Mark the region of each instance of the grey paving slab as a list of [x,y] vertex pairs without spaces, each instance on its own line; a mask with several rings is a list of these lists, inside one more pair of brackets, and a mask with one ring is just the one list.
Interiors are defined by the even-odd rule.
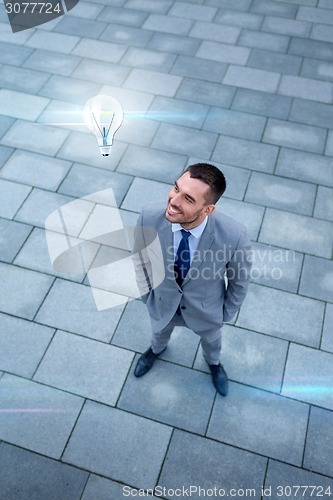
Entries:
[[0,261],[11,263],[27,238],[32,229],[30,226],[0,218]]
[[298,251],[312,254],[320,257],[329,258],[331,257],[333,235],[332,232],[332,224],[329,222],[296,214],[274,210],[275,209],[267,209],[263,222],[259,239],[261,242],[284,247]]
[[63,33],[83,37],[98,39],[105,29],[107,25],[106,22],[97,21],[92,19],[77,18],[73,16],[64,16],[56,26],[54,29],[54,32]]
[[[205,434],[214,398],[216,392],[211,380],[211,376],[191,369],[174,365],[160,360],[154,364],[154,369],[142,378],[138,379],[131,373],[124,386],[117,406],[121,409],[179,428],[200,434]],[[189,387],[195,387],[194,393]]]
[[256,172],[252,172],[245,199],[247,201],[256,203],[262,205],[307,215],[312,215],[316,193],[316,187],[311,184],[284,178],[274,175],[270,175]]
[[0,311],[28,319],[32,319],[43,301],[53,282],[53,278],[36,272],[3,263],[0,263],[0,271],[2,286],[2,294],[0,300]]
[[184,36],[188,34],[191,29],[193,25],[194,21],[189,19],[183,18],[178,18],[160,14],[151,13],[147,19],[142,26],[143,29],[148,30],[167,33]]
[[49,100],[43,97],[36,96],[22,92],[19,92],[15,90],[1,89],[0,92],[0,114],[24,120],[36,120],[47,105]]
[[215,107],[211,107],[202,129],[234,137],[240,137],[246,139],[260,141],[263,133],[266,122],[266,118],[257,115],[230,110],[226,110]]
[[[61,272],[55,268],[53,268],[47,243],[46,236],[44,229],[34,228],[29,237],[14,260],[14,264],[19,266],[62,278],[72,280],[70,281],[82,282],[87,272],[81,266],[82,272]],[[86,265],[90,265],[98,249],[98,245],[91,244],[89,248],[89,254],[85,256],[85,261]]]
[[333,93],[333,84],[328,82],[320,82],[316,80],[295,76],[287,75],[283,75],[279,86],[278,93],[284,95],[326,103],[332,103]]
[[[87,402],[76,425],[66,449],[63,457],[63,461],[91,470],[109,478],[129,483],[135,487],[151,488],[155,485],[171,434],[171,428],[159,423],[93,402]],[[145,450],[143,458],[142,452],[143,448]]]
[[43,155],[41,155],[24,151],[16,150],[13,154],[1,169],[1,177],[7,179],[42,188],[52,190],[56,190],[57,189],[67,173],[71,165],[70,162]]
[[176,58],[175,54],[164,53],[156,50],[139,48],[135,47],[128,48],[128,50],[123,58],[122,57],[121,63],[127,66],[134,67],[140,67],[144,69],[168,72],[172,66]]
[[308,434],[304,460],[304,466],[314,471],[333,477],[332,463],[330,458],[333,444],[332,421],[332,412],[318,408],[312,408],[311,410]]
[[323,153],[326,139],[326,130],[321,128],[274,119],[273,118],[268,121],[263,140],[263,141],[272,144],[277,144],[281,146],[288,147],[304,151],[319,153]]
[[[269,460],[267,475],[265,481],[265,488],[267,495],[275,493],[284,500],[288,499],[291,492],[292,492],[294,498],[310,500],[313,498],[313,494],[324,492],[328,487],[332,487],[332,483],[331,479],[315,473],[283,463],[272,460]],[[297,489],[298,484],[300,487]]]
[[262,26],[263,31],[278,33],[298,37],[308,37],[310,33],[311,28],[311,24],[310,22],[291,19],[287,19],[282,17],[272,16],[266,16]]
[[257,49],[253,49],[247,64],[250,68],[251,67],[272,72],[278,72],[284,74],[298,75],[301,67],[302,61],[300,57],[274,52],[272,52],[272,49],[268,50],[264,47],[265,50]]
[[[215,110],[216,113],[222,113],[222,109],[221,111],[214,107],[219,106],[225,108],[229,107],[233,99],[236,89],[230,86],[220,84],[216,83],[197,80],[199,79],[184,78],[184,79],[176,96],[191,102],[198,102],[214,106],[212,109],[212,114]],[[195,66],[193,61],[193,71]],[[189,74],[193,73],[189,70]]]
[[330,0],[319,0],[318,7],[328,8],[332,8],[332,4],[331,4]]
[[240,28],[233,26],[225,26],[221,30],[221,26],[210,22],[205,22],[202,20],[198,20],[194,25],[192,29],[188,35],[194,37],[201,39],[211,40],[217,42],[232,44],[236,43],[239,37],[241,30]]
[[97,18],[98,19],[104,22],[109,22],[114,24],[127,25],[131,26],[140,27],[147,17],[148,13],[140,10],[136,10],[128,8],[115,7],[109,6],[104,8]]
[[278,152],[278,148],[275,146],[268,145],[252,141],[224,136],[220,136],[212,156],[212,160],[225,163],[236,166],[270,173],[273,172]]
[[97,145],[97,141],[94,135],[77,132],[72,132],[64,143],[58,153],[58,157],[68,160],[70,160],[65,162],[73,161],[87,164],[92,167],[96,167],[107,170],[114,170],[123,154],[126,149],[127,145],[117,140],[114,141],[111,152],[109,157],[104,157],[101,155]]
[[217,493],[221,489],[221,496],[234,489],[255,489],[255,494],[251,497],[259,499],[261,486],[263,481],[266,462],[265,458],[212,440],[181,431],[175,430],[171,441],[166,460],[163,467],[159,483],[162,488],[170,489],[196,487],[198,489],[192,491],[192,498],[196,499],[203,498],[198,486],[207,491],[216,489]]
[[12,375],[4,374],[0,382],[0,389],[2,393],[0,419],[1,425],[0,438],[6,441],[53,458],[60,458],[67,441],[83,404],[83,399],[49,387]]
[[[110,500],[110,498],[120,498],[124,496],[136,496],[140,494],[138,490],[127,485],[123,485],[114,481],[92,474],[90,474],[89,479],[86,485],[82,498],[82,500],[94,500],[97,498],[100,500]],[[145,490],[145,498],[156,498],[148,494]]]
[[244,328],[271,335],[279,338],[296,342],[315,347],[319,347],[324,311],[324,304],[316,300],[310,299],[306,297],[301,297],[291,293],[266,287],[261,285],[251,284],[245,302],[244,302],[237,320],[236,325]]
[[187,18],[191,19],[209,22],[213,21],[214,18],[217,12],[217,8],[211,6],[203,5],[192,5],[189,10],[188,3],[184,2],[178,2],[174,3],[168,12],[168,15],[183,18]]
[[[0,145],[0,167],[4,166],[3,165],[8,159],[13,152],[14,150],[11,148]],[[11,120],[10,118],[9,120]]]
[[0,216],[5,218],[12,219],[15,215],[17,211],[28,196],[31,190],[31,188],[27,186],[13,182],[8,181],[0,179],[0,196],[2,203],[0,209]]
[[244,29],[238,41],[239,45],[247,47],[252,47],[262,49],[266,49],[272,51],[281,52],[283,53],[287,51],[290,42],[289,37],[284,35],[261,32],[256,31],[252,30],[248,30]]
[[320,184],[327,186],[333,186],[333,172],[332,168],[333,164],[333,160],[319,155],[288,149],[281,148],[280,154],[277,162],[276,173],[283,176]]
[[333,25],[333,15],[332,10],[328,9],[321,8],[317,9],[313,7],[305,6],[300,6],[297,15],[297,19],[306,20],[312,22],[320,22],[326,24]]
[[0,41],[4,42],[8,42],[12,44],[16,44],[20,46],[24,44],[31,36],[31,33],[26,31],[24,32],[17,33],[18,36],[13,37],[13,33],[8,23],[8,19],[6,22],[1,22],[0,25]]
[[197,79],[207,80],[211,82],[221,82],[227,66],[225,63],[207,60],[203,58],[184,56],[186,55],[180,55],[177,59],[171,71],[171,73],[178,75],[183,76],[189,77]]
[[251,4],[250,12],[267,15],[277,16],[289,18],[294,18],[298,10],[296,5],[289,4],[285,3],[279,3],[275,1],[268,0],[256,0]]
[[126,89],[118,87],[110,86],[103,86],[102,91],[108,94],[113,96],[121,102],[124,110],[124,122],[120,129],[117,132],[117,138],[119,138],[119,134],[123,128],[126,123],[127,113],[131,119],[137,115],[141,116],[148,109],[152,102],[154,97],[153,95],[145,92],[140,92],[133,90]]
[[248,10],[251,5],[251,0],[234,0],[231,4],[229,0],[206,0],[206,4],[216,6],[222,8],[226,8],[234,10],[243,11],[248,11]]
[[136,212],[140,212],[143,206],[148,204],[161,202],[163,199],[167,205],[167,196],[172,185],[146,179],[142,179],[136,176],[121,206],[122,209]]
[[208,106],[182,100],[158,96],[154,100],[147,114],[149,118],[165,122],[197,128],[201,128],[209,110]]
[[292,250],[288,250],[252,242],[253,260],[253,265],[251,271],[251,280],[255,283],[265,285],[274,288],[295,293],[297,292],[303,261],[303,255]]
[[98,311],[95,304],[92,292],[89,286],[82,285],[63,280],[57,279],[55,283],[39,311],[36,320],[43,324],[75,333],[97,340],[108,342],[111,338],[121,315],[124,306],[114,297],[108,294],[107,299],[110,306],[108,310]]
[[80,79],[70,78],[56,75],[51,77],[41,91],[40,94],[44,96],[56,99],[78,103],[84,103],[93,96],[99,93],[101,86],[99,83],[87,82]]
[[28,321],[3,314],[0,314],[0,367],[3,371],[29,378],[32,377],[52,338],[54,331],[53,329]]
[[277,90],[278,84],[281,76],[278,73],[238,66],[230,65],[223,79],[224,84],[266,92],[273,93]]
[[160,0],[158,3],[154,0],[127,0],[126,4],[126,8],[130,8],[151,12],[165,13],[169,10],[173,3],[171,0]]
[[264,208],[252,204],[226,198],[221,198],[217,204],[217,210],[223,214],[224,213],[246,225],[248,233],[250,239],[255,241],[258,236],[264,213]]
[[216,399],[211,419],[207,433],[209,437],[252,451],[296,465],[301,465],[305,441],[309,409],[307,405],[256,389],[232,383],[227,400]]
[[84,397],[110,405],[115,405],[118,398],[133,359],[134,355],[129,351],[78,336],[70,333],[58,331],[52,341],[35,375],[34,380]]
[[[128,46],[145,47],[152,35],[151,31],[130,26],[114,24],[109,23],[107,27],[104,31],[100,37],[100,40],[104,41],[117,43],[126,45]],[[149,18],[144,24],[143,27],[144,29]]]
[[228,44],[224,44],[213,41],[208,41],[204,40],[201,45],[196,55],[199,58],[212,60],[224,63],[239,65],[244,65],[247,63],[250,53],[250,49],[246,47],[232,46]]
[[289,351],[283,385],[282,394],[303,401],[328,409],[333,409],[333,395],[331,390],[331,386],[333,373],[332,354],[303,346],[291,344]]
[[1,495],[5,498],[11,498],[17,500],[23,500],[29,498],[34,498],[34,500],[42,500],[46,498],[53,500],[60,498],[64,500],[69,500],[78,499],[82,493],[86,482],[88,478],[88,473],[67,465],[20,448],[4,443],[0,445],[0,462],[2,470],[6,470],[6,474],[2,476]]
[[5,135],[2,140],[3,144],[16,148],[23,149],[41,154],[53,155],[57,152],[68,135],[69,131],[52,126],[36,123],[29,123],[25,121],[17,120]]
[[48,191],[43,190],[36,188],[34,188],[18,212],[15,218],[18,221],[44,228],[46,219],[49,214],[72,200],[72,198]]
[[333,156],[333,131],[329,131],[328,136],[325,152],[326,155]]
[[[225,324],[222,330],[222,351],[221,360],[230,380],[236,381],[259,388],[279,393],[282,381],[288,346],[287,342],[282,340]],[[209,373],[209,369],[200,351],[197,356],[194,367]]]
[[26,46],[29,47],[40,49],[41,47],[45,50],[67,54],[71,53],[72,49],[76,46],[79,41],[80,40],[78,36],[74,36],[67,34],[57,33],[46,31],[37,30],[33,33],[25,43]]
[[[12,119],[11,117],[2,115],[1,117],[0,128],[0,137],[2,137],[12,125],[14,122],[15,121],[13,117]],[[6,154],[6,150],[4,150],[2,145],[2,147],[1,147],[4,152],[4,158]]]
[[161,151],[156,149],[140,147],[141,146],[130,145],[123,156],[117,168],[117,172],[123,173],[169,183],[173,183],[175,179],[179,177],[184,169],[187,157],[186,156],[173,153]]
[[8,64],[20,66],[28,57],[33,51],[33,49],[12,44],[8,43],[0,42],[0,64]]
[[238,89],[232,104],[232,108],[240,111],[252,113],[259,115],[268,116],[278,118],[286,118],[288,117],[292,101],[290,97],[279,96],[267,93],[243,89]]
[[319,60],[307,58],[304,58],[303,66],[302,67],[301,76],[317,79],[325,81],[333,81],[333,64]]
[[[228,198],[239,200],[243,200],[245,191],[247,187],[250,174],[249,170],[227,165],[214,162],[214,165],[221,169],[225,176],[227,183],[227,187],[224,196]],[[187,163],[187,166],[196,163],[204,163],[206,160],[202,158],[190,157]]]
[[89,131],[82,119],[82,104],[54,99],[51,98],[48,105],[38,118],[38,123],[50,126],[50,125],[55,126],[59,129],[72,130],[76,132],[83,132],[87,137]]
[[72,78],[76,78],[91,81],[96,83],[98,82],[102,84],[121,86],[123,82],[127,76],[130,70],[129,68],[111,63],[106,64],[102,61],[96,61],[89,59],[83,59],[76,69],[72,73]]
[[84,38],[75,46],[75,48],[71,53],[75,55],[102,61],[109,62],[117,63],[122,57],[126,50],[126,46],[116,43],[110,43],[103,41],[99,40],[95,40]]
[[195,54],[197,51],[201,42],[200,43],[200,39],[189,38],[188,36],[184,36],[173,34],[154,32],[152,37],[147,45],[147,48],[159,50],[166,52],[170,52],[174,54],[181,54],[190,56]]
[[151,145],[154,149],[155,148],[187,155],[189,151],[188,144],[191,144],[191,154],[199,156],[206,156],[210,155],[215,145],[217,138],[217,134],[205,131],[200,131],[189,127],[167,124],[161,124],[155,136]]
[[288,53],[299,56],[324,60],[331,62],[333,53],[333,46],[331,43],[313,40],[297,38],[298,37],[292,37]]
[[126,79],[124,84],[125,88],[149,92],[155,94],[167,96],[171,97],[174,96],[181,82],[181,78],[174,75],[168,75],[158,72],[150,71],[143,69],[136,68],[131,70],[130,74]]
[[333,27],[331,26],[326,25],[322,24],[314,24],[312,29],[311,36],[312,39],[324,41],[331,42],[333,41]]
[[117,205],[120,205],[132,181],[132,177],[126,175],[108,171],[80,164],[74,164],[66,178],[59,189],[60,193],[76,197],[82,197],[95,192],[109,188],[112,188],[116,199]]
[[333,271],[333,261],[325,259],[309,256],[305,256],[304,265],[302,272],[302,276],[301,280],[299,293],[303,295],[308,296],[333,303],[333,285],[332,281]]
[[10,89],[14,91],[24,92],[33,94],[38,92],[45,83],[50,76],[46,73],[25,68],[13,66],[3,64],[1,68],[0,84],[2,88],[6,88]]
[[332,335],[333,327],[333,305],[331,304],[327,304],[326,307],[324,323],[322,340],[321,347],[324,350],[329,351],[333,353],[333,333]]
[[[227,24],[228,25],[238,26],[243,28],[256,29],[260,29],[263,21],[263,16],[261,15],[251,13],[232,10],[227,10],[222,6],[219,10],[214,20],[215,23]],[[229,8],[229,2],[227,7]]]
[[332,189],[327,187],[319,186],[317,198],[315,206],[314,216],[320,218],[328,220],[333,221],[333,206],[332,202],[333,198],[333,193]]
[[303,99],[294,99],[293,104],[290,115],[290,120],[326,128],[330,128],[332,123],[331,108],[332,108],[331,104],[326,104],[315,102],[308,101]]
[[86,19],[86,18],[91,19],[96,19],[98,15],[103,9],[103,5],[97,5],[90,2],[81,2],[75,6],[75,11],[71,10],[67,12],[67,15]]

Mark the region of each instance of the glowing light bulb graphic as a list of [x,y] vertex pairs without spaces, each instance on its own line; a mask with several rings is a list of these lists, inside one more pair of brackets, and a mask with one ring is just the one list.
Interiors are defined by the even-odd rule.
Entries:
[[116,132],[122,124],[124,115],[122,107],[116,99],[107,95],[98,95],[88,100],[84,107],[84,112],[83,110],[85,124],[96,137],[100,151],[103,156],[109,156],[113,140],[113,138]]

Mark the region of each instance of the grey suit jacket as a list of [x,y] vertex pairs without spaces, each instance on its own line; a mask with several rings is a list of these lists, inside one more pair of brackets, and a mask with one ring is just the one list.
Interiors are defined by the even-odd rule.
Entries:
[[240,307],[246,295],[251,270],[251,248],[246,229],[243,225],[229,217],[216,211],[209,215],[207,223],[192,261],[191,266],[181,287],[176,283],[174,271],[174,254],[172,225],[165,217],[165,205],[151,205],[143,208],[136,227],[134,248],[136,257],[134,260],[137,282],[143,302],[147,305],[152,325],[153,331],[158,332],[169,323],[180,305],[185,323],[196,333],[222,326],[224,322],[230,321]]

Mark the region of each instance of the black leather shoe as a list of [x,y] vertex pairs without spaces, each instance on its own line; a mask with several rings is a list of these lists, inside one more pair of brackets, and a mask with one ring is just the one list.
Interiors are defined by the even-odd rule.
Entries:
[[216,389],[222,396],[226,396],[228,393],[228,380],[227,375],[222,365],[220,364],[218,365],[209,365],[210,371],[211,369],[212,379],[213,383]]
[[134,374],[137,377],[141,377],[151,369],[154,363],[157,358],[165,349],[158,354],[155,354],[150,347],[147,351],[143,353],[139,359],[135,369]]

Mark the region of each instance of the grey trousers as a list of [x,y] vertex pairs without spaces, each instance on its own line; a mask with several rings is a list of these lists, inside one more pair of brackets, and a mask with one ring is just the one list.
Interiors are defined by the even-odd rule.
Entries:
[[[193,332],[201,337],[201,343],[204,357],[208,364],[213,364],[218,365],[220,361],[221,345],[221,327],[219,328],[212,329],[201,332]],[[153,332],[152,337],[151,344],[153,352],[156,354],[160,353],[167,345],[170,339],[172,333],[175,326],[184,326],[188,328],[182,316],[175,314],[171,321],[169,323],[164,329],[158,332]]]

